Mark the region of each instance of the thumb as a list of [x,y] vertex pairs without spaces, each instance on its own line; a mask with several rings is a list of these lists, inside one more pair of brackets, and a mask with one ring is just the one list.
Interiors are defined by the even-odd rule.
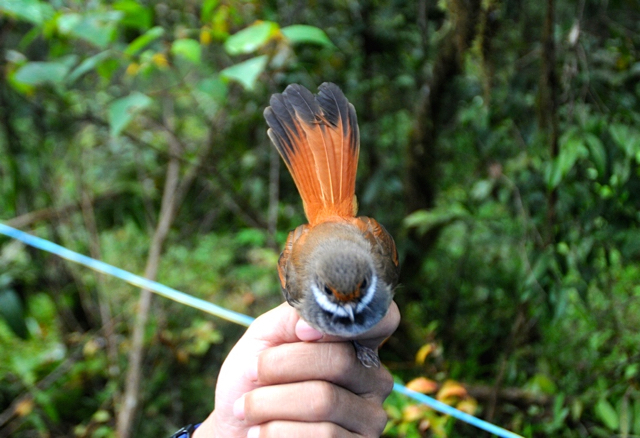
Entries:
[[298,323],[301,321],[296,310],[286,302],[257,318],[249,327],[244,337],[260,342],[262,349],[268,348],[288,343],[319,340],[323,337],[322,333],[305,324]]

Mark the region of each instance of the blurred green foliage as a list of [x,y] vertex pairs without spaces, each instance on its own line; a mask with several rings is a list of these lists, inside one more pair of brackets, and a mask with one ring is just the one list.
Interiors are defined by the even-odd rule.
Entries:
[[[599,437],[640,435],[640,6],[637,0],[520,2],[515,0],[386,2],[188,1],[68,1],[0,0],[0,220],[136,273],[143,272],[159,213],[168,160],[178,157],[184,192],[160,260],[158,281],[237,311],[257,315],[281,302],[275,267],[286,232],[305,220],[295,188],[268,142],[262,112],[271,94],[296,81],[313,90],[324,81],[337,82],[358,110],[362,144],[357,190],[362,214],[376,217],[395,235],[405,268],[397,295],[404,322],[380,353],[398,380],[525,436]],[[139,290],[0,237],[0,435],[113,437]],[[201,421],[210,413],[217,370],[242,329],[158,298],[146,330],[142,407],[135,424],[136,436],[163,436],[187,423]],[[415,405],[395,393],[386,403],[390,419],[385,437],[477,436],[475,429]]]

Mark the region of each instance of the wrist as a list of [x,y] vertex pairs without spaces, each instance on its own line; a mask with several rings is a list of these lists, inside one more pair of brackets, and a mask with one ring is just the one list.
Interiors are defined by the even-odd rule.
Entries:
[[201,423],[197,423],[199,424],[191,424],[181,428],[172,435],[171,438],[194,438],[194,434],[195,430],[199,427]]

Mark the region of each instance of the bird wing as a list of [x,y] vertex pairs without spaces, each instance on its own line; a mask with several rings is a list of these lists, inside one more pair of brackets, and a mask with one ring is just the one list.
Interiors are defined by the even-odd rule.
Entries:
[[289,304],[295,307],[299,303],[302,296],[302,292],[298,286],[298,279],[292,261],[293,246],[297,243],[303,243],[310,228],[311,227],[305,223],[289,233],[283,250],[278,261],[278,272],[282,293]]
[[384,227],[384,226],[372,218],[363,216],[351,219],[351,223],[358,227],[365,237],[370,243],[372,248],[372,252],[377,255],[374,258],[378,264],[381,278],[389,285],[393,288],[398,284],[400,271],[398,254],[396,246],[393,238]]

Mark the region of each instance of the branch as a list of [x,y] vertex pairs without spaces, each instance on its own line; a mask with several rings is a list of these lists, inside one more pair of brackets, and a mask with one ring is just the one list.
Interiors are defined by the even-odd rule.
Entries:
[[[542,57],[542,64],[540,82],[540,99],[539,118],[541,127],[548,129],[548,137],[550,152],[550,159],[555,160],[559,153],[558,136],[558,80],[555,68],[556,59],[555,54],[554,26],[555,18],[555,4],[554,0],[547,0],[547,8],[542,39],[543,46]],[[552,242],[554,233],[553,229],[556,214],[555,207],[557,200],[557,189],[555,188],[548,193],[547,200],[547,233],[546,237],[547,243]]]
[[[32,400],[33,400],[35,390],[42,391],[46,389],[54,383],[61,377],[68,372],[76,361],[82,357],[82,348],[77,348],[67,359],[26,393],[16,398],[0,415],[0,428],[4,427],[18,412],[20,407]],[[1,429],[0,431],[0,436],[4,436]]]
[[[38,222],[47,220],[71,213],[82,208],[80,204],[74,203],[72,204],[68,204],[62,207],[54,208],[54,207],[38,210],[21,215],[14,218],[3,221],[6,225],[16,228],[25,228],[33,225]],[[110,192],[96,196],[89,201],[93,204],[109,199],[114,198],[122,194],[121,192]]]
[[[142,368],[144,340],[144,332],[148,318],[152,295],[149,290],[142,290],[139,298],[135,323],[132,335],[132,344],[129,356],[129,367],[127,373],[124,398],[117,419],[117,433],[120,438],[129,438],[140,398],[140,383],[142,372]],[[176,201],[176,192],[179,183],[180,163],[176,157],[179,153],[180,145],[175,141],[175,137],[168,136],[172,156],[167,167],[166,178],[158,224],[153,236],[145,270],[144,277],[152,280],[156,279],[162,249],[174,217]]]
[[[153,236],[144,277],[152,280],[156,278],[162,249],[172,223],[177,212],[178,207],[194,181],[202,164],[212,149],[214,134],[220,130],[213,124],[210,129],[207,140],[200,149],[197,160],[188,170],[180,181],[180,163],[186,161],[181,158],[181,151],[186,150],[179,138],[170,127],[171,119],[170,115],[165,115],[164,122],[160,127],[166,132],[169,145],[169,161],[167,169],[166,178],[158,224]],[[132,335],[132,345],[129,357],[129,366],[127,374],[124,398],[117,419],[117,429],[119,438],[126,438],[130,436],[133,422],[138,407],[140,396],[140,384],[142,373],[142,363],[144,355],[144,332],[148,318],[152,295],[149,290],[142,290],[138,304],[138,311]],[[222,123],[223,118],[219,117],[217,122]]]
[[553,402],[554,397],[544,394],[536,393],[519,388],[502,388],[496,389],[495,387],[487,385],[464,385],[469,395],[478,400],[489,401],[495,398],[501,401],[507,402],[522,406],[539,405],[549,405]]

